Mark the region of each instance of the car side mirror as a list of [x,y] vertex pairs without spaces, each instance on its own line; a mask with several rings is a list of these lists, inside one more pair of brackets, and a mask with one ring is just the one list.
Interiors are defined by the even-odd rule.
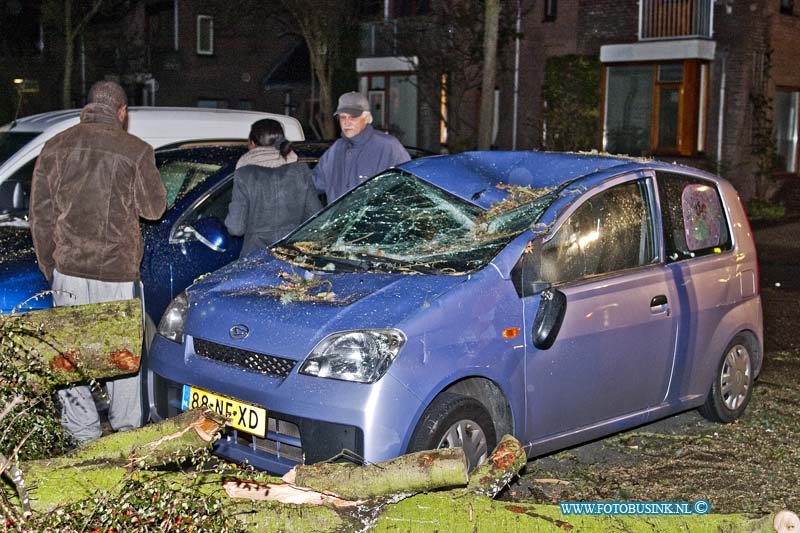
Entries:
[[9,179],[0,184],[0,213],[17,213],[27,211],[28,203],[28,198],[21,182],[15,180]]
[[182,228],[184,234],[191,235],[200,242],[212,250],[219,252],[225,252],[227,247],[228,236],[221,223],[216,219],[209,217],[193,220],[192,225],[187,225]]
[[561,291],[555,288],[549,287],[541,293],[539,305],[534,321],[532,331],[532,340],[535,347],[539,349],[545,350],[550,348],[556,340],[566,312],[567,302],[566,295]]

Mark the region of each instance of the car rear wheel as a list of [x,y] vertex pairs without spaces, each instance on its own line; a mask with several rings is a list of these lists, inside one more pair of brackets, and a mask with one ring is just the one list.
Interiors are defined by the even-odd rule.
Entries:
[[714,382],[704,405],[699,408],[700,414],[709,420],[725,423],[738,419],[744,412],[751,398],[754,380],[753,358],[751,344],[745,335],[737,335],[727,347],[716,373]]
[[490,416],[483,404],[473,398],[456,394],[444,393],[435,399],[433,403],[427,408],[413,434],[408,447],[409,452],[443,448],[461,447],[464,451],[468,464],[468,471],[486,460],[496,445],[496,433]]

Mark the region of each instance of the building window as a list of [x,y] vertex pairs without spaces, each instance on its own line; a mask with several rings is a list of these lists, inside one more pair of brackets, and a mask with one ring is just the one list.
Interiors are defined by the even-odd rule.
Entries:
[[780,12],[785,14],[794,15],[794,0],[780,0]]
[[798,109],[800,105],[800,91],[794,91],[776,90],[774,98],[773,110],[774,114],[773,123],[773,130],[776,151],[774,161],[774,170],[778,172],[785,172],[794,173],[798,172]]
[[164,49],[174,48],[174,7],[172,2],[161,1],[152,3],[146,5],[146,20],[148,44],[151,49],[166,50]]
[[360,90],[367,94],[371,107],[374,127],[390,133],[399,139],[404,144],[410,146],[417,146],[417,103],[416,75],[398,72],[392,74],[387,73],[369,74],[361,77]]
[[442,146],[446,146],[448,141],[448,135],[447,122],[448,118],[447,85],[447,74],[443,73],[441,76],[440,97],[439,107],[440,107],[439,131],[440,143]]
[[375,129],[384,130],[385,128],[385,92],[382,88],[377,90],[370,90],[368,94],[368,99],[373,120],[372,125]]
[[205,15],[197,15],[197,55],[213,55],[214,51],[213,42],[213,17]]
[[555,21],[557,17],[557,0],[545,0],[544,5],[544,21]]
[[706,65],[696,60],[687,60],[682,62],[605,66],[604,149],[609,152],[633,155],[659,154],[671,154],[691,156],[703,150],[706,118]]

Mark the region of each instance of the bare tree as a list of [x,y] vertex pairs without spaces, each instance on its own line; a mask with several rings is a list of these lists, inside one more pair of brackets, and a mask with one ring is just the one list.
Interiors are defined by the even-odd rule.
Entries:
[[483,47],[483,71],[480,114],[478,141],[478,149],[485,150],[490,148],[492,141],[492,131],[494,112],[494,95],[496,68],[498,33],[500,6],[499,0],[486,0]]
[[50,0],[43,3],[43,10],[46,16],[55,26],[60,27],[63,31],[65,41],[62,89],[62,107],[67,108],[71,107],[72,79],[72,73],[74,64],[75,42],[91,21],[100,10],[105,0]]
[[[397,42],[399,55],[418,57],[418,96],[421,104],[445,123],[448,131],[448,144],[451,151],[458,151],[476,146],[478,128],[477,113],[483,80],[485,15],[484,2],[461,1],[457,2],[432,2],[430,15],[403,19]],[[513,21],[503,16],[504,12],[499,9],[499,0],[487,0],[488,3],[497,4],[496,50],[502,49],[514,36]],[[496,61],[494,65],[488,67],[493,73],[505,67]],[[443,91],[447,102],[446,109],[441,104]],[[488,93],[492,99],[494,81]]]
[[309,50],[312,75],[312,96],[318,85],[319,105],[318,113],[312,108],[310,114],[311,127],[315,129],[318,127],[323,138],[332,138],[336,136],[332,91],[334,70],[344,39],[354,37],[350,35],[344,35],[337,21],[353,20],[355,9],[353,0],[281,0],[283,5],[296,21]]

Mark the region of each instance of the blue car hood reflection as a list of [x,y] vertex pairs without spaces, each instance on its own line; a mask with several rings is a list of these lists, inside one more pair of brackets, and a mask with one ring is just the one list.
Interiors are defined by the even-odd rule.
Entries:
[[[240,260],[195,283],[188,291],[192,310],[186,325],[186,334],[241,348],[296,359],[303,358],[321,339],[333,332],[357,329],[399,327],[410,317],[427,310],[439,296],[464,283],[468,276],[439,276],[360,272],[314,274],[272,257],[265,253]],[[309,294],[333,293],[330,300],[301,301],[296,292],[279,289],[287,281],[285,274],[309,277],[321,281]],[[246,339],[236,342],[228,333],[234,325],[246,325],[250,332]],[[284,331],[283,335],[276,336],[274,331]]]

